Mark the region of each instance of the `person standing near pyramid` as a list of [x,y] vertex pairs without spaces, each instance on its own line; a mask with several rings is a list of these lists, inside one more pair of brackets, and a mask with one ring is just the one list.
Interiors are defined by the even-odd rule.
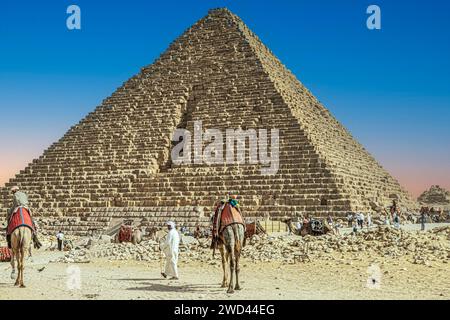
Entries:
[[161,273],[164,278],[171,277],[170,280],[178,280],[178,270],[177,266],[179,249],[180,237],[175,227],[175,223],[172,221],[170,221],[166,224],[169,231],[166,238],[165,242],[162,244],[161,249],[163,251],[166,258],[165,271]]

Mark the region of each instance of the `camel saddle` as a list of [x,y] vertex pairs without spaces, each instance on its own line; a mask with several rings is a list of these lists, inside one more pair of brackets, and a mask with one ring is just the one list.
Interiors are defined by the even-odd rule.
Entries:
[[231,201],[225,202],[222,201],[216,208],[214,217],[213,222],[213,236],[218,237],[223,231],[227,226],[234,224],[242,224],[245,228],[245,224],[244,222],[239,208],[233,205]]
[[24,226],[25,226],[31,229],[34,234],[35,231],[34,226],[29,209],[28,209],[24,207],[19,207],[11,214],[7,229],[7,235],[11,235],[12,232],[19,227]]
[[118,239],[120,243],[125,242],[131,242],[132,237],[132,233],[133,231],[131,226],[126,225],[122,225],[119,231],[118,238]]

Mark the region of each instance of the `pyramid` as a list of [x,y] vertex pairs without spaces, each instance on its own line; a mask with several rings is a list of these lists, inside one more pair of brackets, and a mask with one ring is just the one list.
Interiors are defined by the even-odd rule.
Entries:
[[[381,205],[388,205],[396,198],[402,208],[416,208],[417,204],[392,176],[381,167],[376,161],[250,30],[239,18],[227,9],[220,8],[213,10],[187,30],[152,64],[143,68],[64,135],[2,188],[0,202],[5,209],[10,203],[9,186],[18,185],[28,193],[35,214],[55,218],[55,223],[46,227],[55,229],[63,225],[66,231],[80,234],[109,228],[122,218],[141,219],[141,223],[158,224],[170,218],[190,228],[198,224],[207,224],[214,203],[232,190],[239,191],[246,218],[270,216],[274,219],[308,213],[313,216],[341,216],[350,211],[370,211]],[[194,132],[194,121],[202,121],[203,131],[211,127],[225,132],[229,128],[279,130],[279,167],[276,175],[261,174],[261,164],[205,164],[175,165],[171,158],[173,131],[178,128],[185,128]]]

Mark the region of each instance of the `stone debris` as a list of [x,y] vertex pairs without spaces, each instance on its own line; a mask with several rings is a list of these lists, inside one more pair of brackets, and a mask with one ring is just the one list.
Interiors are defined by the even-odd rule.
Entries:
[[[305,262],[313,259],[332,260],[351,265],[351,258],[355,255],[366,253],[374,257],[387,257],[396,258],[404,256],[409,257],[412,263],[428,265],[434,261],[448,262],[450,258],[450,227],[446,226],[423,232],[416,231],[412,232],[385,226],[380,226],[375,229],[346,235],[298,236],[278,236],[256,235],[249,239],[242,252],[242,256],[256,262],[267,262],[276,261],[287,263]],[[76,263],[87,262],[94,258],[105,258],[111,260],[128,260],[149,261],[161,259],[158,242],[150,240],[146,240],[136,246],[129,243],[99,243],[89,246],[90,238],[84,245],[78,246],[66,254],[59,262]],[[180,247],[180,261],[200,261],[215,265],[220,265],[220,253],[216,251],[216,257],[212,258],[212,252],[209,248],[210,243],[208,239],[197,240],[190,237]]]

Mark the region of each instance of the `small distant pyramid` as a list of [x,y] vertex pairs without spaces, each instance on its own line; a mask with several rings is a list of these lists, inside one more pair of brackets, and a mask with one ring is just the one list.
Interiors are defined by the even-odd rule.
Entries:
[[[6,184],[1,191],[1,201],[4,207],[9,206],[10,196],[8,187],[18,185],[29,194],[32,207],[37,214],[55,218],[55,225],[66,225],[66,231],[80,233],[109,228],[121,218],[144,219],[146,223],[159,224],[172,217],[181,225],[192,227],[199,223],[208,223],[213,204],[231,190],[239,191],[245,217],[262,217],[268,213],[273,217],[292,216],[308,213],[313,216],[342,215],[349,211],[370,211],[381,205],[389,205],[394,198],[404,208],[417,208],[417,204],[392,176],[381,167],[377,162],[246,26],[239,18],[228,10],[222,8],[213,10],[187,30],[153,63],[128,80],[91,113],[68,131],[63,137]],[[203,130],[210,129],[279,129],[279,171],[274,175],[262,175],[260,164],[219,165],[202,165],[196,164],[176,166],[171,159],[172,135],[176,128],[186,128],[193,133],[194,121],[202,121]]]
[[419,196],[417,200],[422,204],[429,206],[440,206],[446,208],[447,210],[450,209],[450,192],[443,188],[438,185],[434,185],[430,187],[430,189],[425,191]]

